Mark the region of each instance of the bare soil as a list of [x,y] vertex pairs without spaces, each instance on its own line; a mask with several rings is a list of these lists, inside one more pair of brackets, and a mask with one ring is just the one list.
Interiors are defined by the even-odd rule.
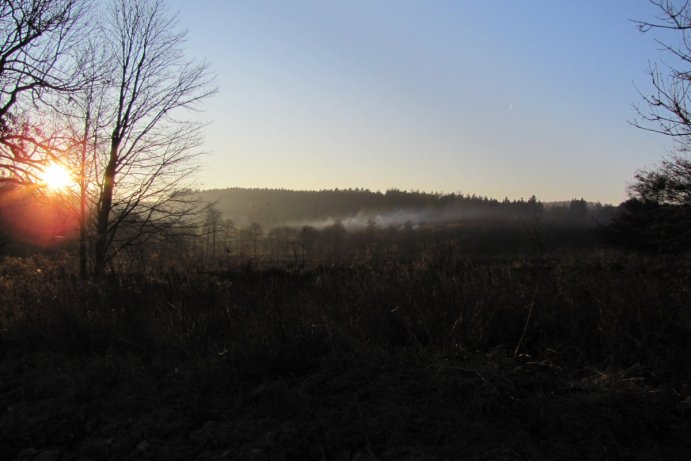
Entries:
[[395,355],[383,350],[365,355],[307,357],[305,362],[287,352],[283,358],[248,362],[217,354],[206,359],[180,363],[169,357],[120,355],[113,352],[102,355],[85,354],[71,357],[6,341],[0,345],[0,459],[37,461],[143,459],[192,460],[270,460],[313,459],[360,460],[514,459],[519,460],[558,459],[691,459],[691,404],[674,387],[652,386],[635,369],[614,371],[565,370],[525,357],[512,358],[506,353],[484,354],[459,351],[456,357],[417,357],[412,353]]

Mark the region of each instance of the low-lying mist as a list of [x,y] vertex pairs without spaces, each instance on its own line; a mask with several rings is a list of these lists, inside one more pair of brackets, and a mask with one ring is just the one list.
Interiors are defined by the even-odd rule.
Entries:
[[355,232],[364,230],[369,227],[402,229],[406,228],[414,230],[423,225],[439,225],[455,223],[461,223],[465,221],[491,220],[498,218],[496,214],[483,210],[469,210],[455,209],[447,210],[425,209],[416,210],[408,209],[398,209],[386,212],[375,213],[364,210],[359,211],[356,215],[339,218],[330,216],[323,219],[295,221],[288,222],[285,226],[300,228],[306,226],[322,229],[340,224],[348,231]]
[[202,191],[197,193],[200,199],[212,203],[225,219],[231,219],[237,227],[242,227],[256,223],[267,229],[285,226],[297,228],[308,226],[320,229],[341,224],[347,231],[359,231],[373,226],[380,228],[415,228],[422,225],[439,225],[484,222],[498,223],[509,221],[561,223],[568,226],[591,227],[609,222],[616,208],[611,206],[589,203],[581,199],[556,203],[543,203],[533,197],[528,200],[498,200],[485,197],[453,194],[439,194],[390,190],[384,193],[359,189],[349,190],[300,191],[269,189],[234,189]]

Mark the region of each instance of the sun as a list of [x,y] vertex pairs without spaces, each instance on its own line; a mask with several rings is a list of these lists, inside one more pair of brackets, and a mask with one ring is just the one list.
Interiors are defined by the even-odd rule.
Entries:
[[53,162],[52,164],[48,165],[39,176],[42,185],[52,192],[58,192],[66,189],[76,184],[70,171],[62,165]]

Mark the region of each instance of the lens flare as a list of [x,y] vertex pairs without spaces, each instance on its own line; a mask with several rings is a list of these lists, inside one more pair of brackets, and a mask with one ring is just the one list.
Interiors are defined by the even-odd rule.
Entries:
[[47,166],[39,177],[42,183],[50,192],[58,192],[69,188],[75,184],[70,171],[63,166],[56,163],[54,163]]

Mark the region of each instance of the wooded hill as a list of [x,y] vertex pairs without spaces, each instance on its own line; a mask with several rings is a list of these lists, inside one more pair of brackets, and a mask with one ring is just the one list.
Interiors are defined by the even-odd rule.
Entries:
[[501,201],[491,198],[472,195],[434,193],[391,189],[383,192],[360,189],[305,191],[298,191],[282,189],[230,188],[198,191],[194,193],[199,199],[211,203],[226,218],[234,220],[236,225],[242,226],[255,222],[266,228],[285,226],[301,227],[307,225],[321,228],[340,220],[346,228],[357,230],[373,224],[379,227],[398,226],[405,224],[444,224],[464,222],[493,221],[539,220],[548,223],[590,228],[609,223],[616,207],[587,202],[581,198],[565,202],[543,203],[534,198],[515,200],[505,199]]

